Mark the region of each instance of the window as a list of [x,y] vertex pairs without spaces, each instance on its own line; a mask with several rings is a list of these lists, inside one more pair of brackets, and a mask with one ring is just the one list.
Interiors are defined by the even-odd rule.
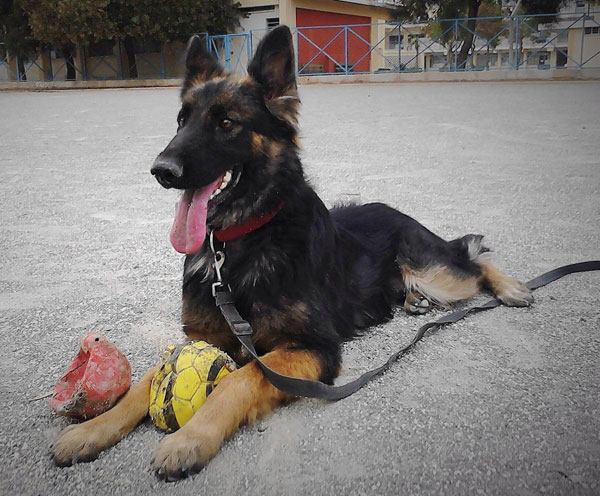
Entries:
[[113,54],[114,40],[102,40],[96,43],[90,43],[88,50],[88,57],[99,57],[112,56]]
[[478,53],[477,56],[477,66],[484,67],[495,66],[497,62],[497,55],[494,53]]
[[600,34],[600,26],[596,26],[592,27],[586,27],[585,30],[585,34]]
[[398,45],[402,45],[402,42],[404,38],[404,35],[390,34],[391,35],[387,35],[386,42],[386,49],[392,50],[398,48]]
[[273,29],[278,26],[279,26],[279,18],[267,18],[266,21],[266,26],[269,31]]
[[252,7],[240,8],[239,10],[244,14],[249,14],[261,12],[270,12],[275,10],[274,4],[270,6],[260,6]]

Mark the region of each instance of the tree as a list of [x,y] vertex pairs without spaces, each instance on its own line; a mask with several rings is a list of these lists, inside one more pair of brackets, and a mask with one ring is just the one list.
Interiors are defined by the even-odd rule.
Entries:
[[110,35],[112,27],[105,10],[109,0],[20,0],[28,14],[31,27],[34,36],[41,41],[59,47],[97,41]]
[[[482,0],[440,0],[433,2],[429,0],[403,0],[393,12],[393,17],[401,19],[408,19],[421,18],[435,11],[435,18],[440,19],[468,18],[464,23],[467,29],[460,27],[457,40],[454,33],[447,32],[441,36],[440,41],[449,48],[448,57],[451,58],[454,51],[458,50],[456,68],[465,68],[469,53],[472,48],[479,10]],[[439,30],[443,33],[447,31],[447,27],[441,25]]]
[[17,69],[21,80],[26,80],[26,74],[24,62],[28,59],[33,58],[39,44],[37,40],[33,38],[27,14],[22,8],[19,2],[15,0],[0,0],[0,39],[4,44],[4,50],[12,56],[18,57]]
[[409,20],[418,21],[430,19],[430,10],[432,3],[424,0],[398,0],[395,5],[391,10],[391,16],[392,20]]
[[512,50],[515,39],[515,25],[511,23],[509,62],[512,66],[515,62],[515,54],[517,57],[516,63],[520,64],[521,57],[523,50],[523,39],[534,34],[534,30],[529,24],[548,23],[555,22],[561,7],[567,3],[566,0],[520,0],[515,7],[516,14],[534,15],[547,14],[533,19],[526,19],[526,22],[520,23],[519,32],[519,43],[516,53]]
[[166,41],[187,38],[193,33],[201,32],[222,33],[227,32],[237,26],[240,15],[239,4],[231,0],[171,0],[167,2],[163,0],[111,0],[108,7],[109,16],[115,23],[116,29],[121,36],[127,35],[139,38]]
[[[434,12],[437,19],[444,19],[469,18],[462,22],[467,28],[459,27],[457,36],[453,33],[448,32],[442,35],[447,30],[438,23],[438,27],[434,26],[430,30],[433,35],[441,36],[440,42],[448,47],[449,60],[453,53],[458,50],[456,61],[456,68],[464,70],[469,54],[473,49],[475,35],[472,33],[479,33],[477,29],[478,22],[477,17],[482,16],[488,16],[487,12],[502,2],[498,0],[397,0],[397,5],[392,11],[392,18],[398,20],[420,20],[424,18],[430,18]],[[551,14],[559,11],[565,0],[521,0],[522,11],[527,14]]]
[[29,17],[30,26],[34,37],[44,43],[58,48],[65,58],[67,74],[67,79],[76,79],[76,72],[74,58],[74,51],[76,46],[84,43],[97,41],[110,37],[112,26],[106,14],[105,9],[110,0],[20,0]]
[[555,14],[559,12],[561,7],[566,4],[566,0],[522,0],[522,9],[525,14]]
[[128,76],[137,77],[134,40],[170,41],[186,38],[194,32],[225,32],[235,26],[240,15],[239,5],[231,0],[215,1],[211,0],[99,0],[21,0],[29,17],[31,28],[34,36],[41,41],[60,47],[62,51],[70,53],[76,45],[93,43],[102,40],[118,40],[123,42],[127,56]]
[[556,13],[559,13],[560,9],[567,4],[567,0],[522,0],[518,14],[533,15],[549,14],[537,18],[537,21],[541,23],[551,23],[556,21],[557,17]]
[[137,71],[135,63],[135,40],[146,40],[166,42],[186,39],[193,33],[201,32],[220,33],[228,32],[238,25],[238,20],[241,14],[238,8],[239,4],[231,0],[171,0],[167,2],[163,0],[110,0],[106,8],[107,16],[113,24],[113,37],[122,41],[127,55],[127,63],[130,77],[137,77]]
[[496,36],[503,30],[504,26],[501,18],[502,14],[501,7],[495,3],[491,2],[485,2],[481,4],[479,11],[479,17],[489,18],[491,19],[486,19],[478,20],[476,30],[477,35],[488,42],[488,46],[496,47],[500,41],[500,37]]
[[[439,19],[444,18],[449,18],[463,17],[467,10],[467,7],[473,0],[396,0],[396,4],[392,10],[392,18],[399,20],[426,20],[430,18],[432,13],[436,13],[435,17]],[[521,9],[524,14],[553,14],[559,12],[560,8],[566,4],[566,0],[521,0]],[[494,4],[500,6],[503,2],[500,0],[491,0],[483,3]]]

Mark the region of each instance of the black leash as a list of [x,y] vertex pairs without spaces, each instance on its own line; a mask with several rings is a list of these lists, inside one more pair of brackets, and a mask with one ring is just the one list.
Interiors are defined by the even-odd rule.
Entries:
[[[238,339],[241,344],[255,360],[270,383],[282,391],[293,396],[309,397],[332,400],[338,400],[353,394],[373,378],[387,370],[391,365],[416,345],[423,337],[428,330],[457,322],[472,313],[476,313],[498,307],[503,304],[498,300],[494,298],[481,305],[457,311],[443,317],[436,321],[427,323],[419,328],[411,342],[389,357],[385,363],[378,367],[366,372],[356,379],[346,384],[339,386],[333,386],[317,381],[286,376],[276,372],[262,362],[253,345],[251,338],[253,331],[251,325],[241,317],[235,306],[231,289],[224,289],[224,284],[221,278],[220,269],[224,261],[224,252],[214,251],[217,282],[213,284],[213,294],[217,305],[233,333]],[[534,290],[572,273],[600,270],[600,261],[589,261],[562,266],[545,273],[531,280],[526,284],[529,289]]]

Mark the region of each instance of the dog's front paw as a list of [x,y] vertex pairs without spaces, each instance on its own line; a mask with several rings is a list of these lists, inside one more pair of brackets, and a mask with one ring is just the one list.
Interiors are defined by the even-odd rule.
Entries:
[[179,480],[200,471],[206,464],[218,451],[224,439],[224,435],[219,430],[205,424],[202,428],[188,429],[183,428],[176,432],[167,436],[155,450],[152,463],[157,476],[168,482]]
[[106,433],[101,432],[88,422],[72,425],[64,429],[60,434],[52,446],[52,451],[55,464],[61,467],[70,466],[75,463],[82,462],[86,462],[94,460],[102,450],[106,448]]
[[503,304],[510,306],[529,306],[534,300],[533,295],[530,289],[522,283],[515,279],[507,278],[500,286],[497,290],[495,295]]

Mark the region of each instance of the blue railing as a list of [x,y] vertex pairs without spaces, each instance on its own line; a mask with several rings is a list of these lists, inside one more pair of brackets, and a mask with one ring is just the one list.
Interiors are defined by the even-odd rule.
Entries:
[[[547,23],[548,15],[486,17],[473,18],[443,19],[419,23],[404,22],[300,27],[293,30],[296,49],[297,74],[305,75],[424,72],[436,71],[533,70],[572,68],[579,69],[600,68],[600,12],[558,14],[555,22]],[[41,49],[28,57],[11,57],[0,42],[0,81],[35,81],[179,78],[183,73],[185,42],[153,44],[151,49],[126,50],[125,43],[115,41],[109,51],[96,52],[89,46],[78,46],[67,55],[51,48]],[[254,30],[246,33],[217,35],[199,34],[205,38],[207,46],[230,72],[244,74],[254,49],[268,30]]]

